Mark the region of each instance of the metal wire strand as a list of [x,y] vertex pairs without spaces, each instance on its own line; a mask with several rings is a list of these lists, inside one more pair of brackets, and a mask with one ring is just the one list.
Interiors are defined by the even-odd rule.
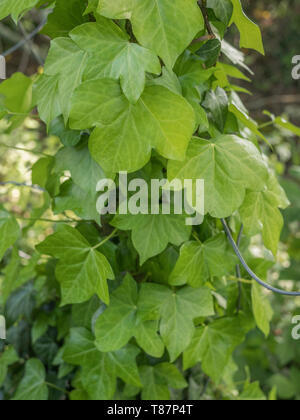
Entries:
[[281,295],[286,296],[293,296],[295,297],[300,296],[300,292],[290,292],[275,288],[261,280],[250,268],[247,264],[240,251],[239,248],[233,238],[230,230],[228,226],[226,221],[223,219],[221,219],[224,229],[229,241],[231,244],[234,250],[242,265],[250,276],[260,285],[268,290]]

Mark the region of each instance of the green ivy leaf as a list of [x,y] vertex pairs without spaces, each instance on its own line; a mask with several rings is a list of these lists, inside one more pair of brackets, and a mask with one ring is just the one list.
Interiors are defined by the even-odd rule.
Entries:
[[211,111],[212,116],[213,120],[217,126],[220,131],[223,132],[225,126],[228,113],[228,107],[229,103],[228,98],[226,92],[222,88],[218,87],[215,91],[210,91],[206,94],[205,101],[202,103],[203,107]]
[[147,215],[140,214],[136,215],[117,215],[110,224],[122,230],[131,230],[133,243],[140,256],[140,265],[144,264],[148,259],[157,255],[164,251],[169,243],[178,246],[189,239],[191,231],[191,226],[186,226],[184,216],[171,214],[167,215],[160,214],[156,215]]
[[201,327],[196,330],[190,346],[184,353],[183,359],[184,361],[184,369],[187,369],[195,365],[196,363],[201,362],[203,371],[209,376],[211,377],[214,382],[219,383],[226,367],[230,360],[232,353],[237,346],[243,342],[246,332],[239,318],[223,318],[215,321],[205,327]]
[[93,55],[88,62],[84,77],[90,79],[104,77],[120,79],[123,92],[130,102],[136,103],[140,97],[145,87],[145,73],[148,72],[159,75],[161,71],[160,63],[157,56],[151,51],[142,47],[137,44],[129,42],[129,36],[121,30],[119,26],[107,19],[99,17],[96,23],[89,23],[76,27],[69,35],[77,45],[84,50]]
[[48,390],[47,386],[45,382],[46,378],[46,372],[44,367],[41,361],[37,359],[31,359],[27,361],[25,369],[25,374],[18,387],[13,399],[20,401],[43,401],[48,400]]
[[[96,188],[98,183],[101,179],[106,178],[106,175],[101,168],[92,157],[87,146],[86,142],[81,142],[80,144],[74,147],[66,147],[59,150],[55,157],[55,172],[59,173],[66,171],[70,171],[74,183],[84,191],[95,197],[96,195]],[[108,178],[114,178],[114,174],[108,174]]]
[[86,7],[82,0],[56,0],[55,7],[53,11],[48,17],[47,23],[41,32],[42,33],[49,36],[50,38],[63,37],[68,36],[68,33],[75,27],[88,21],[88,17],[83,15]]
[[71,128],[78,129],[85,129],[89,127],[97,126],[90,137],[90,148],[92,156],[106,172],[118,172],[123,170],[133,172],[141,168],[149,161],[151,154],[151,149],[154,148],[163,156],[170,159],[181,159],[185,155],[186,149],[192,135],[195,124],[193,108],[181,97],[160,86],[151,86],[146,89],[136,105],[130,104],[122,93],[118,82],[108,79],[86,81],[77,89],[73,97],[70,124]]
[[164,346],[160,338],[157,333],[158,327],[157,322],[145,322],[138,317],[138,294],[137,285],[130,275],[127,275],[118,289],[112,293],[111,302],[110,306],[103,312],[97,320],[95,327],[96,342],[97,348],[101,351],[105,352],[118,350],[125,346],[132,337],[135,336],[139,345],[149,354],[155,357],[161,357],[164,351]]
[[21,125],[33,107],[32,90],[33,82],[30,78],[26,76],[21,73],[14,73],[10,78],[2,82],[0,86],[0,96],[3,97],[3,104],[6,110],[10,114],[10,123],[9,132]]
[[270,333],[270,323],[273,317],[273,311],[270,303],[267,296],[263,295],[263,289],[258,283],[254,282],[252,286],[252,303],[253,311],[256,323],[260,330],[264,333],[267,338]]
[[[70,102],[73,92],[81,83],[88,56],[88,54],[77,46],[71,39],[62,37],[52,41],[45,65],[45,74],[56,79],[58,78],[58,90],[61,109],[64,116],[65,122],[68,120],[70,109]],[[73,77],[69,77],[71,73]]]
[[67,127],[65,127],[63,119],[63,117],[59,117],[52,121],[52,122],[49,127],[49,134],[53,135],[58,137],[64,146],[69,147],[76,146],[79,142],[81,138],[81,131],[71,130]]
[[[205,288],[194,289],[188,286],[185,287],[176,292],[164,286],[149,284],[142,285],[139,303],[139,309],[142,319],[154,319],[159,313],[161,317],[160,328],[160,332],[164,342],[169,352],[171,361],[172,362],[188,347],[192,339],[195,329],[193,319],[200,317],[206,317],[214,315],[213,299],[210,290]],[[177,339],[180,335],[180,340]]]
[[255,234],[262,233],[265,246],[276,256],[281,232],[283,225],[283,217],[278,207],[286,208],[288,204],[288,201],[282,189],[279,185],[274,175],[270,173],[270,177],[268,183],[268,188],[259,192],[248,192],[245,198],[245,200],[239,211],[240,214],[245,227],[245,233],[250,236],[254,236]]
[[78,365],[83,367],[82,372],[80,376],[83,386],[88,393],[90,397],[96,400],[111,399],[115,393],[117,377],[121,378],[124,382],[138,387],[142,387],[135,359],[140,351],[135,346],[128,346],[118,351],[109,353],[102,353],[97,350],[94,344],[94,337],[89,331],[83,328],[71,329],[70,337],[64,349],[63,357],[66,362],[71,364]]
[[233,14],[231,22],[236,24],[240,32],[240,48],[249,48],[254,49],[261,53],[261,54],[265,54],[261,33],[260,28],[247,17],[244,12],[242,7],[241,0],[231,0],[233,5]]
[[[111,18],[126,18],[131,20],[134,34],[141,45],[153,51],[162,58],[167,67],[171,69],[174,65],[178,57],[191,42],[199,31],[204,30],[204,21],[196,0],[173,0],[171,3],[167,0],[146,0],[142,2],[134,0],[128,2],[128,0],[119,0],[113,3],[106,0],[99,3],[98,11],[104,15]],[[145,16],[147,16],[147,20],[145,25]]]
[[229,136],[220,136],[211,141],[194,138],[190,144],[187,153],[185,162],[169,162],[168,171],[168,178],[171,180],[177,178],[181,180],[188,179],[204,179],[205,183],[205,212],[210,214],[213,217],[222,218],[227,217],[234,213],[243,203],[247,189],[255,191],[263,190],[268,178],[268,170],[261,154],[253,143],[235,136],[227,135]]
[[208,239],[205,243],[194,242],[188,242],[183,245],[180,252],[180,256],[174,270],[171,275],[169,280],[170,284],[178,286],[179,285],[188,284],[194,287],[202,287],[211,277],[221,277],[233,272],[236,263],[236,259],[228,248],[228,243],[224,234]]
[[181,389],[186,388],[187,384],[184,378],[177,368],[173,365],[168,363],[162,363],[155,366],[142,366],[140,369],[141,375],[141,379],[143,384],[142,397],[143,400],[170,400],[170,394],[169,387],[176,389]]
[[59,78],[58,76],[48,76],[44,74],[35,82],[34,88],[34,93],[37,98],[37,104],[40,118],[48,125],[57,117],[62,114],[58,88]]
[[0,259],[1,261],[6,251],[16,242],[19,237],[20,233],[20,228],[15,218],[5,211],[0,209]]
[[109,0],[94,0],[98,2],[97,13],[98,13],[106,17],[116,19],[128,19],[131,17],[132,11],[134,7],[135,0],[114,0],[116,1],[112,2]]
[[60,185],[60,191],[54,199],[53,204],[53,212],[58,215],[63,213],[66,211],[73,211],[76,215],[82,219],[91,221],[93,219],[96,223],[100,223],[100,216],[96,209],[97,201],[97,195],[86,191],[86,189],[82,189],[71,180],[69,180]]
[[230,0],[207,0],[207,7],[213,9],[215,14],[217,18],[227,26],[228,26],[229,23],[231,19],[233,11],[233,6]]
[[259,382],[254,382],[252,383],[246,383],[243,390],[238,399],[242,401],[266,401],[266,397],[262,391]]
[[0,386],[2,386],[4,382],[7,375],[8,369],[9,366],[14,364],[14,363],[18,362],[19,358],[16,352],[13,347],[9,346],[5,350],[0,357]]
[[0,20],[1,20],[10,15],[12,15],[13,19],[17,21],[19,17],[23,12],[32,8],[38,4],[39,0],[19,0],[15,2],[12,4],[11,0],[2,0],[0,6]]
[[207,41],[200,49],[196,51],[196,53],[202,61],[206,64],[207,67],[211,67],[215,65],[219,57],[221,50],[221,42],[217,39],[214,39]]
[[37,246],[37,250],[41,253],[47,254],[59,259],[56,270],[56,276],[61,285],[62,295],[62,306],[70,303],[80,303],[89,299],[96,293],[105,303],[109,304],[109,294],[108,290],[107,279],[114,280],[114,274],[105,256],[92,248],[86,239],[75,229],[67,225],[63,225],[58,232],[50,236],[43,242]]

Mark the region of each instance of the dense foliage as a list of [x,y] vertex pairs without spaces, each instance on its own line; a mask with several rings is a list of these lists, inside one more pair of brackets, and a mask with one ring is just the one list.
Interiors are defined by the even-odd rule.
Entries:
[[[220,219],[226,217],[237,240],[243,223],[244,234],[240,245],[252,269],[265,280],[277,262],[279,241],[284,222],[281,210],[294,203],[285,213],[287,223],[283,238],[294,260],[299,261],[297,227],[299,169],[296,162],[284,184],[288,197],[277,180],[277,173],[283,174],[275,157],[268,159],[270,149],[269,129],[274,126],[300,136],[300,129],[282,118],[268,114],[270,122],[260,125],[251,118],[238,93],[248,91],[236,84],[238,80],[249,82],[252,73],[245,63],[244,54],[224,40],[228,28],[235,24],[240,33],[240,47],[264,53],[260,28],[244,15],[240,0],[89,0],[56,0],[43,30],[52,40],[45,67],[30,78],[18,72],[0,85],[0,114],[7,138],[12,131],[16,139],[29,115],[44,122],[49,140],[48,150],[42,150],[33,122],[30,141],[40,158],[31,163],[32,184],[36,190],[31,213],[20,216],[7,201],[0,209],[1,307],[8,323],[7,342],[0,341],[0,391],[3,399],[39,400],[68,398],[74,400],[200,398],[209,386],[210,398],[243,399],[290,398],[299,397],[299,369],[294,365],[288,378],[271,369],[266,376],[264,367],[271,347],[284,366],[300,355],[290,336],[279,346],[269,334],[273,311],[268,294],[243,271],[239,279],[236,272],[237,260],[225,236]],[[205,218],[200,226],[187,226],[183,217],[173,214],[99,216],[96,209],[98,181],[108,177],[118,182],[119,171],[127,171],[132,178],[142,178],[150,185],[152,178],[205,179]],[[0,20],[10,14],[16,22],[30,8],[49,6],[49,2],[34,0],[1,0]],[[253,257],[250,244],[260,234],[265,248],[262,255]],[[273,304],[278,317],[282,297]],[[60,138],[60,147],[56,147],[54,138]],[[31,239],[33,226],[38,233]]]

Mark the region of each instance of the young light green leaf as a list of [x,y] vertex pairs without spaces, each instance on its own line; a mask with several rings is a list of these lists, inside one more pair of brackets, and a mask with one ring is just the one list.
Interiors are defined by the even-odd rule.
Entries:
[[10,123],[9,132],[21,125],[33,107],[34,106],[32,96],[32,92],[33,80],[21,73],[14,73],[10,78],[2,82],[0,86],[0,97],[4,96],[3,97],[3,105],[6,111],[10,113]]
[[145,87],[145,73],[148,72],[159,75],[161,71],[161,67],[158,57],[151,51],[129,41],[129,36],[117,25],[114,22],[103,17],[99,17],[96,23],[89,23],[76,27],[69,35],[78,46],[92,55],[88,62],[84,78],[91,79],[105,77],[121,80],[121,86],[125,95],[131,103],[136,103],[140,97]]
[[47,254],[59,259],[56,269],[56,276],[61,285],[62,293],[62,305],[73,303],[81,303],[89,299],[96,293],[105,303],[109,304],[109,295],[107,279],[114,280],[114,274],[110,265],[104,255],[93,249],[85,238],[76,229],[64,224],[58,232],[50,236],[43,242],[37,246],[37,250],[41,253]]
[[99,79],[84,82],[76,91],[73,97],[70,124],[71,128],[78,129],[84,129],[96,126],[90,138],[90,150],[93,157],[106,172],[118,172],[123,170],[133,172],[143,167],[149,161],[152,147],[156,149],[161,155],[169,159],[181,159],[185,154],[187,146],[191,138],[195,124],[194,112],[190,105],[181,97],[160,86],[151,86],[146,89],[136,105],[130,104],[122,93],[118,82],[110,79]]
[[13,19],[16,21],[23,12],[32,8],[40,1],[38,0],[19,0],[15,2],[12,4],[11,0],[1,0],[0,7],[0,21],[9,15],[12,15]]
[[282,189],[278,183],[274,175],[270,173],[270,177],[268,183],[268,188],[259,192],[248,192],[242,205],[239,211],[240,214],[245,227],[245,232],[249,237],[262,232],[264,243],[267,248],[269,248],[276,257],[281,232],[283,225],[283,217],[278,207],[285,208],[287,207],[288,201]]
[[[106,0],[99,2],[98,12],[110,18],[126,18],[131,20],[134,34],[141,45],[153,51],[162,58],[167,67],[171,69],[174,65],[178,57],[191,42],[198,32],[204,28],[204,20],[196,0],[173,0],[171,3],[167,0],[146,0],[142,2],[134,0],[119,0],[113,3]],[[145,15],[147,18],[145,22]]]
[[262,139],[268,144],[269,144],[268,140],[266,138],[260,131],[258,128],[258,124],[249,116],[249,114],[240,109],[236,104],[232,103],[229,107],[229,111],[233,113],[236,117],[244,126],[248,128],[255,134]]
[[130,19],[134,6],[135,0],[114,0],[116,1],[112,2],[109,0],[99,0],[101,1],[95,0],[98,2],[97,13],[98,13],[106,17],[114,19]]
[[169,162],[168,171],[168,178],[171,180],[177,178],[181,180],[186,179],[204,179],[205,183],[205,212],[210,214],[213,217],[221,218],[228,217],[241,206],[244,200],[247,189],[255,191],[259,191],[263,189],[268,179],[268,170],[262,156],[254,144],[235,136],[230,135],[226,136],[220,136],[210,142],[206,140],[198,139],[193,139],[188,149],[186,158],[184,162]]
[[37,104],[40,117],[48,126],[55,118],[62,114],[58,88],[59,79],[58,75],[54,76],[48,76],[44,74],[39,77],[34,86],[34,93],[37,98]]
[[267,338],[270,333],[270,323],[273,317],[273,311],[270,303],[267,296],[263,296],[263,289],[258,283],[254,282],[252,286],[252,306],[255,319],[256,323],[260,330],[264,333]]
[[70,110],[70,100],[75,89],[80,85],[85,68],[87,63],[88,53],[79,48],[70,38],[57,38],[51,42],[51,46],[47,58],[45,65],[45,74],[49,76],[58,76],[58,88],[60,104],[63,115],[66,123],[69,116]]
[[254,49],[263,54],[265,53],[260,28],[246,16],[244,12],[242,7],[241,0],[231,0],[233,5],[233,13],[231,21],[233,23],[237,26],[240,32],[240,48],[249,48]]

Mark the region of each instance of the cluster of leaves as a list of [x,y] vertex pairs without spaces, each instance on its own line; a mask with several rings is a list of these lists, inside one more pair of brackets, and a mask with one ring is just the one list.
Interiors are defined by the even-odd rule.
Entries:
[[[0,257],[2,264],[1,302],[7,320],[8,339],[0,357],[0,383],[4,398],[20,400],[57,399],[66,396],[72,400],[103,399],[167,399],[178,396],[185,398],[185,389],[191,389],[199,368],[217,386],[233,384],[235,369],[233,353],[245,340],[248,333],[257,327],[268,337],[273,313],[269,302],[258,285],[246,278],[238,279],[234,276],[237,260],[227,242],[219,218],[230,218],[231,229],[237,236],[242,222],[246,228],[242,245],[252,268],[265,278],[276,257],[283,220],[280,210],[286,208],[289,202],[277,179],[272,165],[261,151],[259,140],[268,142],[257,123],[251,119],[238,93],[245,90],[234,84],[233,79],[249,80],[250,69],[245,65],[242,53],[224,41],[227,28],[233,24],[240,30],[240,46],[264,52],[259,28],[244,14],[240,0],[207,1],[185,0],[89,0],[57,0],[43,32],[53,39],[43,71],[31,78],[17,73],[0,85],[0,114],[8,123],[7,132],[15,130],[36,107],[50,135],[59,137],[63,147],[54,155],[44,155],[32,166],[32,183],[41,186],[46,204],[33,216],[40,219],[49,208],[60,219],[50,235],[38,243],[28,262],[16,249],[28,232],[28,223],[20,226],[13,214],[3,207],[0,212]],[[149,182],[154,178],[205,179],[205,219],[200,227],[186,226],[184,217],[174,214],[98,216],[96,209],[96,184],[103,178],[115,178],[120,170]],[[43,6],[46,2],[35,0],[4,1],[0,4],[0,19],[11,13],[15,20],[33,6]],[[228,395],[232,399],[266,399],[258,383],[244,377],[238,392]],[[261,233],[271,261],[251,257],[249,246],[251,238]],[[299,133],[297,128],[279,117],[271,122]]]

